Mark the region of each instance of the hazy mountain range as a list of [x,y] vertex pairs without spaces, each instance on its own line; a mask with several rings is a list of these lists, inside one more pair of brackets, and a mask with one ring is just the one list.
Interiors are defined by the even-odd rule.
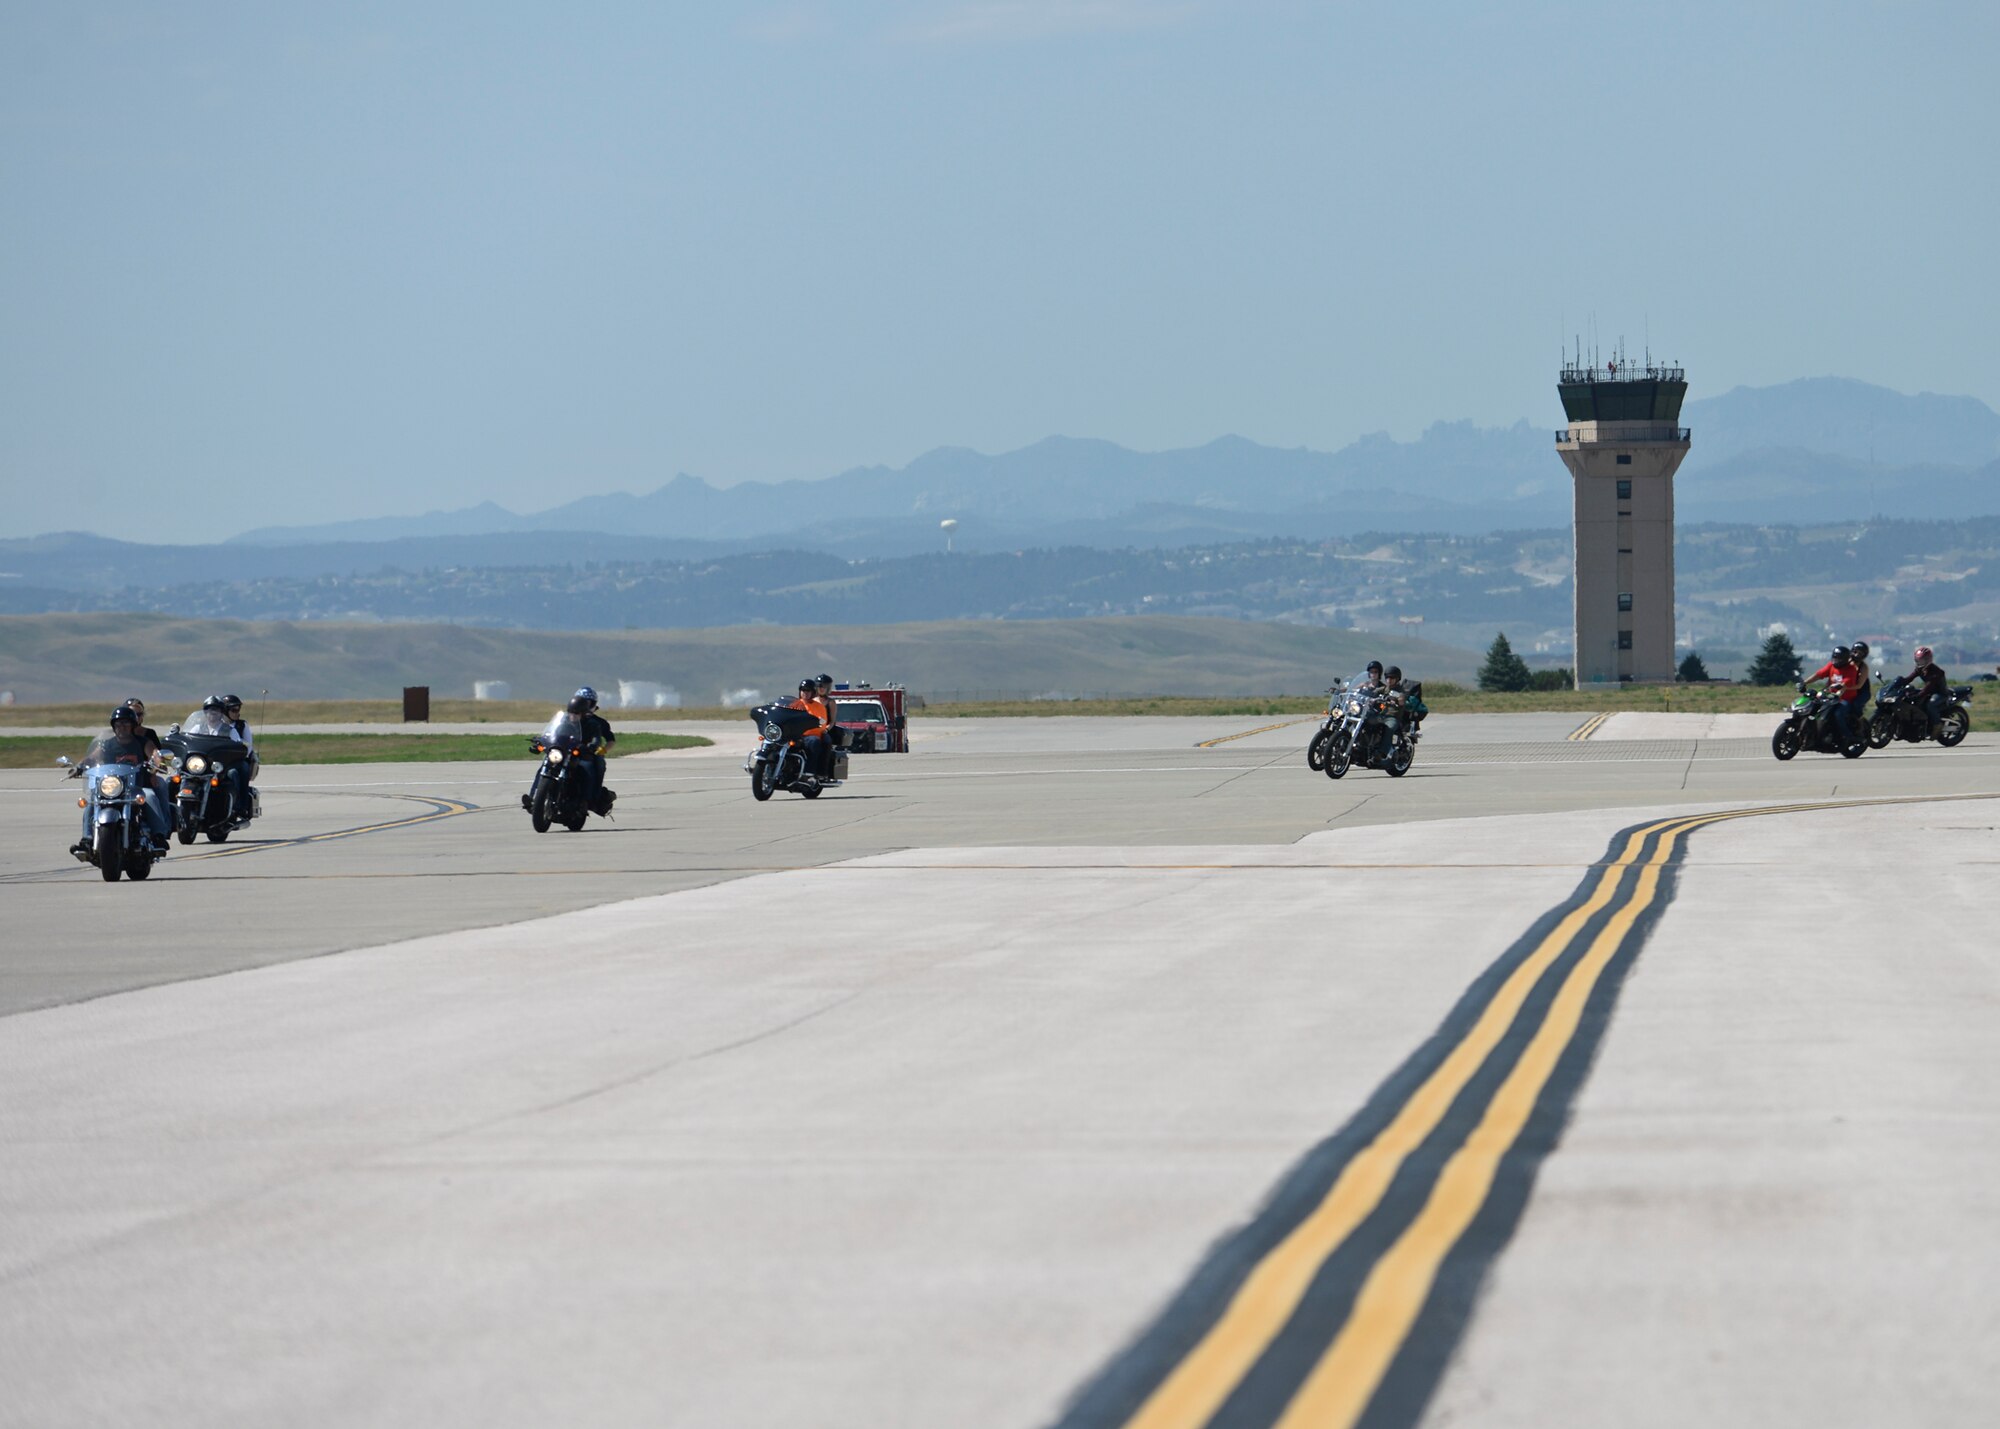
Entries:
[[[1412,443],[1374,434],[1333,453],[1267,447],[1233,435],[1187,450],[1142,454],[1102,440],[1053,437],[1016,451],[993,455],[941,447],[900,468],[868,466],[817,481],[750,482],[719,489],[684,473],[648,494],[595,494],[536,513],[513,513],[490,502],[456,511],[244,532],[233,546],[289,546],[604,531],[685,543],[675,554],[692,556],[697,542],[737,550],[785,544],[850,556],[903,554],[940,547],[939,520],[956,519],[955,544],[971,551],[1066,545],[1157,546],[1277,535],[1323,537],[1374,529],[1468,533],[1562,523],[1569,514],[1569,479],[1553,449],[1556,421],[1484,428],[1441,421]],[[1689,401],[1684,414],[1694,445],[1676,483],[1682,521],[1783,522],[1894,516],[1947,519],[2000,512],[2000,414],[1971,397],[1909,396],[1848,379],[1818,378]]]

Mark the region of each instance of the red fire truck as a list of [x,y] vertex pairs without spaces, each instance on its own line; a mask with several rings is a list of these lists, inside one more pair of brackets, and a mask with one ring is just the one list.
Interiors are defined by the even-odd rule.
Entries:
[[832,692],[834,723],[848,735],[847,747],[851,753],[874,752],[908,752],[907,711],[907,693],[901,685],[875,686],[865,681],[856,683],[836,682]]

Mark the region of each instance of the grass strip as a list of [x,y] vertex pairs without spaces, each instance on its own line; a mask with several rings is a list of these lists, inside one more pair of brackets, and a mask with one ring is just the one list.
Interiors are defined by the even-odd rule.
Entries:
[[[278,734],[259,739],[258,746],[264,767],[305,764],[506,761],[532,759],[526,735],[325,734]],[[0,737],[0,768],[50,768],[59,754],[78,760],[88,746],[74,737]],[[710,746],[711,740],[698,736],[634,732],[620,735],[610,751],[612,757],[670,749]]]

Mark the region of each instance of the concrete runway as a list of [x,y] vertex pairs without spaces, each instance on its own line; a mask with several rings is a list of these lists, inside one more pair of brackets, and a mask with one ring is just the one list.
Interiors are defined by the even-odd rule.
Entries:
[[755,805],[736,766],[744,745],[616,761],[617,822],[535,836],[516,802],[533,764],[267,768],[264,818],[241,843],[176,851],[145,886],[107,885],[67,857],[77,787],[32,771],[0,771],[0,1147],[0,1423],[897,1425],[1470,1423],[1985,1424],[2000,1321],[1987,1288],[2000,1268],[2000,1099],[1983,1064],[2000,1031],[1992,872],[2000,844],[2000,741],[1776,763],[1761,740],[1671,726],[1579,741],[1575,716],[1433,718],[1413,773],[1324,779],[1302,763],[1311,722],[1075,719],[921,722],[915,755],[858,757],[845,790]]

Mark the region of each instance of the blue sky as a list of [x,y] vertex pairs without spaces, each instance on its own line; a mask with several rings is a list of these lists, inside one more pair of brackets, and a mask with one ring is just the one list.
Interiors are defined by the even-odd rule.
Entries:
[[1373,430],[1411,439],[1434,419],[1558,422],[1552,380],[1563,332],[1595,331],[1685,362],[1697,395],[1829,373],[2000,402],[1993,245],[1999,232],[2000,8],[1987,4],[1310,4],[1281,0],[962,0],[755,4],[17,4],[0,17],[0,535],[82,527],[137,539],[210,539],[259,524],[343,519],[494,501],[521,510],[694,473],[721,484],[903,462],[938,444],[1001,451],[1059,432],[1161,450],[1229,434],[1330,450]]

